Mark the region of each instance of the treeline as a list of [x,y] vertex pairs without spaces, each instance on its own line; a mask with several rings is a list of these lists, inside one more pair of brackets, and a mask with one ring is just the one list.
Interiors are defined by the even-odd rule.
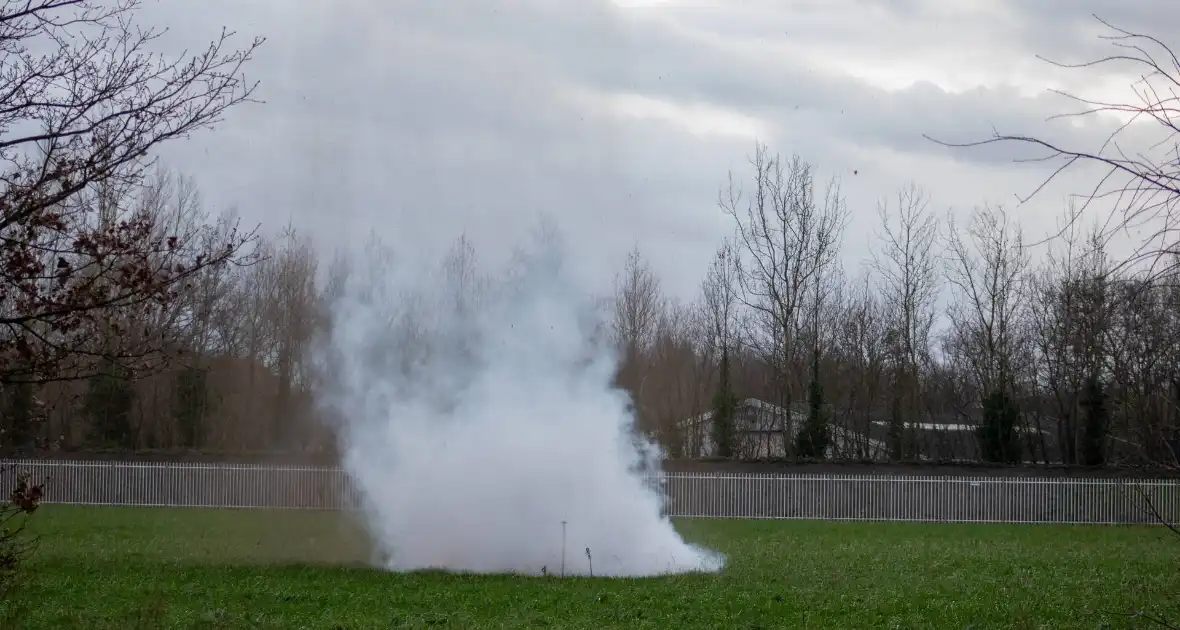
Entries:
[[[848,271],[839,258],[849,215],[835,179],[817,191],[811,166],[798,158],[786,160],[759,148],[749,177],[726,186],[721,209],[734,217],[734,235],[720,244],[696,299],[686,303],[670,298],[638,248],[622,262],[605,319],[619,351],[618,385],[631,393],[639,429],[657,439],[673,457],[780,456],[811,459],[971,460],[1095,465],[1170,461],[1180,413],[1180,288],[1175,271],[1161,274],[1123,270],[1108,259],[1101,234],[1067,213],[1064,236],[1045,250],[1025,247],[1019,223],[999,208],[981,207],[960,223],[932,209],[920,189],[911,184],[879,205],[876,245],[869,264]],[[249,256],[191,274],[166,302],[109,309],[61,378],[22,381],[18,363],[5,371],[2,399],[6,449],[190,449],[229,452],[331,452],[333,438],[317,414],[312,345],[330,316],[330,280],[315,244],[290,228],[273,240],[252,236]],[[156,225],[188,225],[189,241],[224,242],[233,216],[209,217],[189,181],[162,171],[125,197],[106,195],[102,212],[113,222],[133,215]],[[795,412],[770,418],[771,448],[753,453],[743,441],[739,401],[752,398]],[[473,246],[464,239],[443,265],[470,264]]]
[[[72,359],[41,367],[10,360],[1,376],[4,442],[7,449],[99,449],[204,448],[224,450],[262,450],[287,447],[320,448],[323,432],[313,429],[305,348],[317,326],[316,259],[310,245],[291,231],[272,241],[254,234],[232,241],[227,236],[238,222],[231,214],[213,217],[204,212],[192,181],[161,170],[126,195],[108,197],[102,210],[112,224],[133,219],[160,226],[186,226],[183,239],[195,244],[189,265],[208,252],[233,248],[235,257],[225,264],[205,265],[185,277],[164,300],[105,308],[97,322],[84,321],[70,348],[61,348],[61,339],[36,349],[46,354],[67,350]],[[93,275],[100,280],[115,274],[104,270]]]
[[[1135,271],[1108,258],[1105,235],[1071,211],[1063,213],[1063,235],[1045,248],[1027,247],[1018,221],[999,207],[981,207],[962,219],[936,212],[918,187],[910,184],[878,206],[877,236],[870,263],[849,271],[837,261],[848,216],[836,179],[817,191],[811,166],[797,158],[787,161],[760,148],[752,162],[753,176],[724,188],[721,207],[734,218],[735,235],[720,246],[696,302],[682,305],[662,297],[658,280],[637,252],[629,259],[617,285],[615,327],[625,357],[619,380],[635,397],[641,425],[678,456],[741,455],[739,400],[752,397],[788,410],[761,421],[784,443],[769,449],[770,455],[812,459],[827,457],[856,460],[1033,462],[1071,465],[1174,464],[1180,407],[1180,283],[1175,264]],[[708,413],[710,422],[685,422]]]

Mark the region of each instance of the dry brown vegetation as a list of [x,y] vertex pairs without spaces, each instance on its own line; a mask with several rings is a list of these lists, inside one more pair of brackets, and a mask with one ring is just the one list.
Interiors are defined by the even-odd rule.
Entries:
[[[622,356],[617,382],[633,397],[638,426],[680,457],[704,456],[700,427],[683,421],[712,409],[724,349],[736,395],[801,408],[809,400],[812,379],[824,386],[827,426],[845,428],[867,439],[834,455],[845,459],[1005,459],[1005,452],[985,453],[978,433],[915,428],[913,423],[983,425],[988,394],[999,390],[1017,411],[1009,440],[1022,460],[1046,463],[1140,462],[1171,457],[1180,397],[1180,279],[1175,272],[1146,276],[1110,268],[1099,238],[1075,231],[1053,246],[1051,255],[1033,261],[1022,246],[1018,220],[998,209],[980,208],[957,230],[926,208],[920,188],[909,184],[893,202],[882,204],[880,246],[873,263],[849,278],[820,251],[837,245],[839,222],[831,218],[821,239],[771,254],[770,220],[760,218],[763,244],[753,251],[738,238],[725,242],[696,302],[680,303],[668,297],[638,249],[623,260],[607,325]],[[173,449],[250,453],[331,453],[332,437],[316,414],[312,343],[327,321],[331,284],[319,282],[320,255],[311,241],[290,229],[277,239],[256,238],[252,264],[211,266],[189,277],[162,306],[144,311],[121,308],[107,338],[117,347],[135,344],[140,331],[151,328],[162,342],[103,370],[101,354],[74,364],[98,366],[75,378],[3,383],[5,446],[10,449],[67,451]],[[216,227],[227,220],[207,218],[185,180],[162,172],[146,181],[159,212],[172,212],[174,221]],[[791,203],[808,203],[808,196],[789,199],[780,192],[778,230],[807,233],[810,214],[794,214]],[[787,278],[769,277],[751,254],[807,258]],[[869,453],[869,438],[887,443],[886,452]],[[1091,411],[1099,400],[1107,418],[1097,425]],[[784,436],[780,454],[794,456],[796,445]],[[805,178],[804,163],[795,160],[793,177]],[[465,240],[453,256],[473,254]],[[946,311],[935,305],[939,295],[949,299]]]

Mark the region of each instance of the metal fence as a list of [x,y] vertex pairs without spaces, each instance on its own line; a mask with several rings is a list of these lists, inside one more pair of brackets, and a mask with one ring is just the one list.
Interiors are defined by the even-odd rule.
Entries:
[[[1103,524],[1149,524],[1159,522],[1151,507],[1170,522],[1180,521],[1180,481],[1140,479],[969,477],[931,477],[894,475],[669,473],[647,478],[666,495],[665,513],[677,517],[716,518],[1012,523]],[[47,480],[46,503],[94,505],[247,508],[356,509],[360,496],[345,471],[331,467],[193,463],[149,463],[82,461],[0,460],[4,469],[30,472],[35,479]]]

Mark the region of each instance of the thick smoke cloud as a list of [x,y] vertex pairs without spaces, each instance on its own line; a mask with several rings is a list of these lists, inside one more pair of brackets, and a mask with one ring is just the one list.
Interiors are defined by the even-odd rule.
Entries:
[[685,543],[661,511],[662,497],[648,475],[659,467],[660,454],[653,444],[635,437],[626,394],[611,386],[616,360],[603,338],[593,304],[562,268],[560,239],[550,230],[494,280],[481,275],[472,247],[461,239],[442,265],[425,266],[421,260],[404,261],[377,246],[337,267],[331,277],[330,329],[322,349],[327,404],[338,423],[344,465],[362,492],[365,518],[388,570],[440,569],[485,573],[559,573],[565,521],[565,573],[625,576],[720,570],[724,560],[716,553]]

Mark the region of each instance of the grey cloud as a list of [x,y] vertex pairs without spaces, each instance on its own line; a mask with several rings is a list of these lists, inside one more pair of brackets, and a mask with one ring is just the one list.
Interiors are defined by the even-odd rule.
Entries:
[[[289,216],[328,245],[347,245],[372,228],[407,248],[439,248],[464,229],[493,257],[515,244],[544,212],[553,216],[572,236],[577,263],[604,289],[628,248],[638,242],[677,295],[694,291],[711,251],[728,227],[715,205],[717,189],[731,166],[740,169],[754,142],[748,138],[699,138],[663,121],[619,119],[567,100],[568,87],[608,94],[633,93],[680,103],[705,102],[757,117],[770,124],[764,139],[773,149],[798,153],[832,174],[868,169],[885,190],[850,182],[850,203],[870,217],[872,200],[921,172],[907,172],[908,165],[944,158],[964,165],[945,170],[966,183],[971,168],[985,169],[998,187],[1012,182],[995,174],[1022,155],[1013,146],[951,152],[922,138],[926,134],[952,141],[985,138],[994,126],[1002,131],[1051,133],[1087,145],[1104,136],[1107,129],[1044,124],[1062,105],[1048,95],[1029,99],[1003,87],[952,95],[924,82],[893,93],[809,65],[804,59],[760,57],[739,45],[748,38],[797,37],[805,43],[828,38],[829,47],[845,40],[854,54],[919,46],[925,32],[931,52],[945,45],[944,24],[919,3],[813,2],[794,12],[768,0],[721,6],[709,37],[691,33],[679,20],[701,15],[674,11],[644,19],[603,2],[520,0],[437,2],[244,3],[210,0],[199,15],[156,4],[145,17],[173,26],[176,37],[200,42],[224,23],[271,39],[249,72],[264,81],[259,95],[268,103],[236,110],[220,131],[168,149],[168,161],[198,176],[209,199],[218,205],[238,204],[247,218],[280,224]],[[1030,45],[1019,32],[1001,33],[978,26],[956,36],[977,46],[991,38],[1022,49]],[[884,152],[908,157],[893,164],[865,165],[863,159]],[[1049,18],[1047,12],[1030,10],[1019,18],[1030,25]],[[969,206],[979,198],[946,198],[946,204]],[[905,26],[893,36],[879,32],[883,25]]]
[[1128,0],[1121,2],[1106,0],[1046,0],[1035,2],[1021,2],[1010,0],[1011,9],[1019,13],[1023,26],[1020,32],[1021,39],[1030,49],[1053,58],[1053,53],[1063,55],[1057,60],[1076,63],[1095,59],[1112,51],[1109,43],[1094,36],[1111,33],[1095,20],[1096,16],[1116,27],[1132,32],[1151,35],[1167,41],[1180,31],[1180,12],[1166,7],[1164,3],[1153,0]]

